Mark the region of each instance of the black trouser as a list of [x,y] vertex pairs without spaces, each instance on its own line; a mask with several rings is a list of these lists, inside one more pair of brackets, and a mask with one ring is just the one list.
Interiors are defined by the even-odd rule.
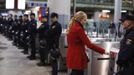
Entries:
[[72,75],[84,75],[84,70],[78,70],[72,69],[71,74]]
[[48,56],[48,52],[47,48],[40,48],[39,51],[40,57],[40,61],[45,64],[46,64],[45,61],[45,59],[46,61]]
[[24,50],[24,52],[28,53],[28,42],[26,41],[25,40],[23,44]]
[[126,65],[124,65],[120,67],[118,73],[115,75],[134,75],[134,64],[132,63],[133,64],[128,65],[130,64]]
[[36,55],[36,51],[35,42],[35,38],[31,38],[31,57],[35,57]]
[[58,75],[58,63],[57,59],[55,60],[51,60],[52,73],[51,75]]

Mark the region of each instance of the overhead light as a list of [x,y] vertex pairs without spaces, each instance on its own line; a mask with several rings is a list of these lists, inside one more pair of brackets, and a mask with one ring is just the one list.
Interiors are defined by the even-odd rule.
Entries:
[[25,9],[26,1],[27,0],[18,0],[18,9],[23,9],[24,10]]
[[102,10],[102,12],[107,13],[111,12],[109,11],[111,10]]
[[29,10],[25,11],[24,15],[25,14],[30,14],[31,12],[32,11]]
[[126,13],[128,11],[125,10],[120,11]]
[[6,9],[14,9],[14,0],[6,0]]
[[34,8],[36,9],[34,10],[38,10],[37,11],[41,8],[38,6]]

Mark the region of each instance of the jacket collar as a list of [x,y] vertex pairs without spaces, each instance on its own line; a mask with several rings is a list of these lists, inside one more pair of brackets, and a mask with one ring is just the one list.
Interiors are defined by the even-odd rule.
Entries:
[[131,32],[134,31],[134,27],[131,28],[127,30],[126,29],[126,34],[124,35],[126,35]]
[[84,29],[83,25],[79,22],[77,21],[75,22],[78,23],[78,26],[79,24],[81,28]]

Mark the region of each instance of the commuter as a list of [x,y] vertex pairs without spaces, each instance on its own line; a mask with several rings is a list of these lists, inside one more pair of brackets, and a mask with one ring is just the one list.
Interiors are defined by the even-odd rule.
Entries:
[[121,40],[120,45],[120,50],[118,56],[117,65],[119,66],[119,70],[117,74],[118,75],[134,75],[134,16],[130,15],[126,15],[125,18],[123,18],[121,19],[123,27],[126,31],[126,32],[123,39]]
[[58,56],[59,50],[58,52],[59,48],[59,40],[62,30],[61,24],[58,22],[58,14],[56,13],[52,13],[51,16],[51,21],[52,23],[47,33],[47,41],[49,48],[48,48],[50,51],[50,61],[52,68],[52,75],[58,75],[58,60],[59,54]]
[[35,19],[35,14],[33,13],[30,14],[31,21],[29,22],[29,26],[28,30],[29,28],[30,38],[30,42],[31,40],[30,44],[31,48],[30,46],[31,50],[31,52],[29,56],[26,58],[29,58],[31,60],[35,60],[36,58],[36,47],[35,43],[36,45],[35,38],[36,40],[37,27],[37,21]]
[[85,49],[85,45],[89,48],[95,51],[100,53],[101,54],[108,54],[108,52],[104,52],[106,51],[102,48],[92,43],[89,39],[85,33],[83,26],[84,26],[87,20],[87,16],[86,13],[82,12],[84,11],[80,11],[76,13],[72,18],[69,24],[67,31],[67,38],[68,44],[67,59],[66,61],[68,69],[72,70],[71,71],[71,73],[69,74],[74,75],[84,75],[84,71],[87,67],[87,62],[88,64],[89,60],[86,54]]
[[42,23],[38,30],[39,36],[39,41],[40,45],[39,48],[40,62],[36,64],[39,66],[45,66],[47,64],[46,60],[47,62],[48,50],[46,47],[47,47],[46,37],[46,33],[49,28],[47,17],[43,16],[42,19]]

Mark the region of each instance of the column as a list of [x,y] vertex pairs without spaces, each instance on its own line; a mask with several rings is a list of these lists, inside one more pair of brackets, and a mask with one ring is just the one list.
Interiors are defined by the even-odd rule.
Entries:
[[62,22],[63,28],[64,28],[68,27],[65,25],[67,25],[69,20],[70,20],[70,12],[71,8],[70,10],[71,6],[71,0],[48,0],[48,5],[50,13],[55,12],[59,14],[59,20],[61,24]]
[[121,17],[122,4],[122,0],[115,0],[115,4],[114,13],[114,23],[119,23],[119,20]]
[[[118,26],[119,28],[119,21],[120,23],[119,19],[121,19],[121,15],[122,5],[122,0],[115,0],[115,4],[114,13],[114,22],[116,29],[115,38],[115,42],[117,40],[119,36],[118,37],[119,30]],[[116,33],[117,33],[117,34],[116,35]]]

